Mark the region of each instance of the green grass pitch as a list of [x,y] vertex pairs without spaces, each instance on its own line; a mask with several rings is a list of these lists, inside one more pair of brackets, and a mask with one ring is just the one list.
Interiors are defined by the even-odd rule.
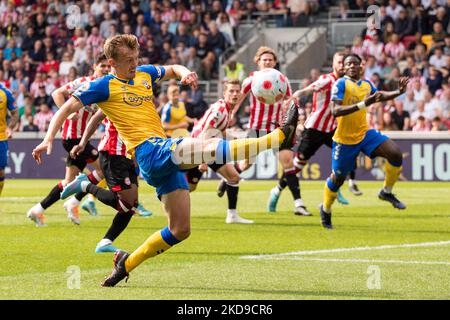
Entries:
[[[191,237],[164,254],[148,260],[132,272],[128,283],[120,282],[116,288],[101,288],[100,283],[112,268],[112,254],[95,254],[94,249],[109,225],[115,212],[98,202],[99,216],[94,217],[81,213],[81,226],[74,226],[67,218],[60,201],[46,211],[47,227],[38,228],[26,218],[27,210],[46,195],[56,180],[7,180],[0,202],[0,299],[222,299],[226,300],[253,299],[295,300],[302,299],[450,299],[450,183],[399,182],[395,189],[397,196],[409,206],[406,211],[400,211],[376,198],[382,182],[360,182],[364,196],[354,197],[344,188],[344,194],[350,201],[350,206],[334,205],[334,231],[321,228],[317,205],[321,202],[323,182],[302,182],[302,197],[314,215],[310,217],[294,216],[291,194],[286,190],[281,197],[276,215],[265,212],[269,189],[275,185],[275,181],[242,181],[239,196],[238,209],[242,217],[255,220],[255,225],[225,225],[226,197],[219,199],[215,194],[216,181],[202,181],[196,192],[191,195],[192,229]],[[153,189],[141,182],[140,199],[155,215],[148,218],[134,217],[125,231],[115,242],[118,247],[131,252],[151,234],[168,224]],[[80,270],[79,289],[74,274],[71,270]]]

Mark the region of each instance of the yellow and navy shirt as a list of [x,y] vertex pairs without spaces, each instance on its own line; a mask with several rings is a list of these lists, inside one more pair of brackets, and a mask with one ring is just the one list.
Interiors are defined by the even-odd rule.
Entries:
[[[332,93],[332,101],[336,102],[338,101],[340,105],[347,106],[356,104],[366,99],[370,95],[374,94],[377,90],[371,82],[367,80],[362,80],[356,81],[346,76],[344,76],[336,81],[333,86]],[[344,116],[337,117],[337,128],[332,139],[335,141],[342,144],[357,144],[362,141],[366,133],[369,129],[366,118],[366,108]]]
[[165,76],[165,68],[151,65],[144,65],[137,68],[135,78],[131,80],[127,80],[121,79],[112,74],[107,75],[83,85],[72,95],[80,100],[83,105],[97,104],[103,112],[114,124],[121,138],[125,144],[129,154],[133,154],[134,148],[149,138],[155,137],[166,138],[165,132],[162,126],[161,121],[154,104],[153,87]]
[[[171,125],[177,125],[187,121],[186,118],[186,110],[184,102],[180,101],[175,105],[169,101],[163,107],[161,115],[161,119],[162,123],[167,123]],[[185,129],[177,129],[173,130],[166,130],[166,134],[172,137],[174,132],[175,131],[179,131],[178,134],[182,131],[186,131],[186,132],[189,137],[189,132]]]
[[7,110],[8,110],[12,111],[16,109],[15,104],[15,100],[11,92],[5,87],[1,84],[0,85],[0,141],[4,141],[7,140],[6,130],[7,128]]

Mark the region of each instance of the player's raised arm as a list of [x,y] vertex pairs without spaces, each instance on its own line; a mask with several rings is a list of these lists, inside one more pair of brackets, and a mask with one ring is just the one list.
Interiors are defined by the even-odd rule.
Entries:
[[59,108],[64,104],[66,100],[69,96],[69,92],[66,87],[67,86],[62,86],[60,87],[54,91],[53,91],[51,95],[54,101],[55,105]]
[[73,97],[66,101],[62,106],[56,113],[53,117],[51,121],[46,135],[43,141],[33,150],[32,155],[39,165],[42,163],[41,155],[45,150],[48,155],[52,153],[52,145],[54,138],[68,116],[74,112],[76,112],[81,109],[84,105],[77,99]]
[[187,68],[181,65],[170,65],[162,67],[165,69],[165,73],[162,79],[165,80],[171,79],[175,79],[180,80],[182,85],[188,85],[193,88],[197,88],[198,84],[198,77],[196,73],[191,71]]
[[374,102],[382,102],[394,99],[406,92],[408,81],[409,83],[409,78],[407,77],[401,77],[399,80],[399,87],[397,90],[391,91],[378,91],[379,95],[376,96],[376,101]]
[[86,128],[78,145],[74,146],[70,152],[70,156],[74,159],[78,157],[80,153],[82,153],[84,150],[89,141],[89,140],[95,132],[100,124],[106,117],[100,108],[91,118],[87,124]]

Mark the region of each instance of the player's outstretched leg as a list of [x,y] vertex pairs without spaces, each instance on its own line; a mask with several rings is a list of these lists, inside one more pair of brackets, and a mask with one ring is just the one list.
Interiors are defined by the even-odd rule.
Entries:
[[345,198],[340,190],[338,190],[337,199],[338,203],[342,204],[343,205],[349,205],[349,201]]
[[189,191],[184,189],[175,189],[177,190],[162,195],[161,200],[168,215],[169,219],[169,226],[161,230],[156,232],[152,235],[138,248],[134,252],[130,254],[123,251],[118,251],[115,256],[114,264],[114,268],[110,276],[103,282],[102,286],[112,287],[125,278],[127,278],[130,272],[146,260],[157,255],[167,251],[173,246],[188,238],[190,234],[190,204]]
[[331,209],[333,204],[337,197],[340,186],[345,182],[345,176],[335,176],[333,173],[327,180],[324,187],[324,195],[323,202],[321,206],[320,211],[321,219],[323,227],[328,229],[332,229],[333,227],[331,219]]
[[60,193],[63,189],[63,181],[61,181],[55,186],[54,186],[47,196],[39,203],[38,203],[28,210],[27,217],[35,223],[37,227],[45,226],[45,220],[44,211],[49,207],[55,203],[60,199]]
[[385,166],[385,172],[386,172],[383,189],[381,189],[378,195],[379,199],[390,202],[394,208],[401,209],[406,209],[406,205],[401,202],[392,192],[393,187],[397,181],[402,169],[402,163],[403,157],[401,151],[397,145],[392,140],[388,139],[379,145],[371,155],[371,157],[381,156],[387,159]]
[[153,213],[149,210],[146,209],[142,204],[143,203],[138,203],[136,210],[139,216],[144,217],[148,217],[152,216]]
[[221,179],[218,185],[216,190],[218,197],[223,197],[227,189],[226,186],[227,184],[225,179]]
[[118,249],[114,246],[112,244],[119,235],[125,230],[131,219],[135,211],[130,211],[128,212],[118,212],[115,216],[111,225],[103,238],[97,245],[95,251],[97,253],[112,252],[116,252]]
[[355,180],[356,174],[355,170],[352,170],[349,175],[349,191],[353,193],[353,194],[357,196],[361,196],[363,194],[360,190]]
[[275,213],[278,201],[281,195],[282,190],[287,187],[287,182],[285,178],[285,173],[283,173],[278,182],[277,186],[271,189],[269,196],[267,207],[267,211],[271,213]]
[[401,209],[406,209],[406,205],[399,200],[392,192],[393,187],[399,176],[401,172],[402,168],[401,162],[393,163],[386,161],[385,168],[386,174],[384,183],[384,187],[380,191],[378,195],[379,199],[387,201],[392,204],[394,208]]

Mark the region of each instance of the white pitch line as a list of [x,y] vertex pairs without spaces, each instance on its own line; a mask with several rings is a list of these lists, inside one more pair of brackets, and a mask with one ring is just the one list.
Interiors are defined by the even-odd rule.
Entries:
[[342,248],[319,250],[300,251],[284,253],[274,254],[266,254],[256,255],[242,256],[241,259],[264,259],[276,257],[292,256],[305,255],[310,255],[328,253],[336,253],[358,251],[364,251],[381,250],[401,248],[406,248],[425,247],[445,245],[449,245],[450,241],[441,241],[437,242],[429,242],[410,244],[386,245],[377,246],[373,247],[362,247]]
[[450,265],[450,262],[442,261],[419,261],[397,260],[384,260],[362,259],[344,259],[322,258],[311,258],[289,257],[274,257],[272,258],[267,258],[265,259],[282,260],[287,260],[306,261],[327,262],[350,263],[379,263],[384,264],[382,263],[395,264],[412,264],[433,265]]
[[0,202],[5,202],[18,201],[25,200],[36,201],[43,198],[41,197],[35,196],[33,197],[2,197],[0,198]]

